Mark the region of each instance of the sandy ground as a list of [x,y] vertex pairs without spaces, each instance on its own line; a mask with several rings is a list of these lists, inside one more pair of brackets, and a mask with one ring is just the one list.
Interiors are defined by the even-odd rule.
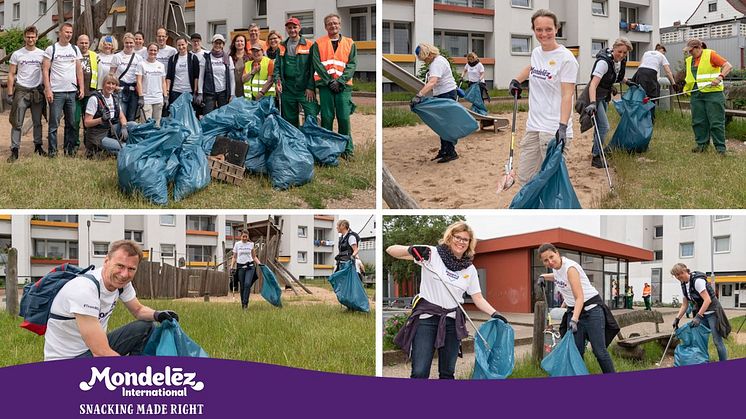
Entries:
[[[424,208],[507,208],[520,187],[517,183],[506,191],[496,194],[497,187],[504,174],[504,167],[508,160],[511,136],[510,129],[495,134],[491,131],[476,132],[460,140],[456,148],[460,158],[444,165],[429,161],[439,150],[439,138],[428,126],[421,124],[413,127],[387,128],[383,130],[384,161],[398,182]],[[593,129],[580,134],[578,119],[573,117],[575,136],[565,151],[566,162],[573,186],[583,209],[597,207],[600,199],[609,191],[605,170],[590,167]],[[518,113],[513,167],[517,167],[520,150],[519,143],[524,134],[528,112]],[[495,114],[508,120],[512,117],[511,113]],[[441,179],[447,179],[451,185],[444,185]],[[614,178],[613,168],[610,169],[613,182]]]
[[[299,303],[304,304],[339,304],[334,292],[320,287],[306,286],[313,294],[307,294],[300,287],[298,290],[299,294],[297,295],[290,289],[283,289],[282,296],[283,301],[292,300],[295,304]],[[210,297],[210,302],[225,303],[231,303],[240,304],[240,295],[237,291],[234,296],[230,293],[226,296],[214,297]],[[254,293],[250,295],[250,303],[257,301],[264,301],[263,297],[258,293]],[[191,298],[187,298],[177,299],[180,301],[186,301],[199,302],[204,301],[204,297],[195,297]]]

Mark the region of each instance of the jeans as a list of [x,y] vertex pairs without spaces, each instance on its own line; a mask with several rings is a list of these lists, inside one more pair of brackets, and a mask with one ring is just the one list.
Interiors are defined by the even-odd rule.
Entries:
[[250,292],[252,286],[257,278],[256,273],[255,266],[252,264],[248,264],[244,265],[238,264],[237,267],[237,275],[240,288],[241,299],[242,307],[248,307]]
[[228,99],[229,97],[227,89],[223,91],[216,93],[204,93],[203,98],[203,115],[207,115],[215,109],[217,109],[228,104]]
[[[127,324],[108,333],[107,335],[109,346],[116,352],[123,356],[134,356],[141,355],[148,340],[154,328],[154,323],[150,321],[145,321],[139,320]],[[88,358],[93,356],[90,350],[88,350],[75,358]]]
[[127,121],[134,121],[137,117],[138,102],[138,98],[134,90],[130,90],[130,86],[122,82],[122,89],[120,93],[120,104],[121,112],[123,112]]
[[[519,145],[521,152],[518,156],[518,164],[516,169],[517,181],[520,185],[524,185],[528,182],[538,173],[545,158],[549,142],[555,138],[555,133],[551,133],[535,131],[528,131],[520,141]],[[569,138],[565,143],[569,145]]]
[[75,118],[76,100],[77,92],[73,91],[71,92],[53,92],[53,100],[50,109],[48,139],[50,155],[55,155],[57,151],[57,131],[62,114],[64,113],[65,121],[65,127],[63,143],[64,150],[74,150],[76,137],[75,128]]
[[717,350],[719,361],[725,361],[728,359],[727,350],[719,333],[717,329],[718,316],[714,313],[704,315],[705,324],[710,328],[713,340]]
[[[452,142],[446,141],[441,138],[440,141],[440,149],[439,154],[442,154],[446,156],[450,156],[456,154],[455,146],[458,140]],[[458,98],[456,89],[436,96],[433,96],[437,98],[442,98],[451,99],[457,101]]]
[[603,142],[610,128],[609,122],[607,116],[608,102],[602,100],[597,102],[596,122],[598,130],[597,134],[594,129],[594,140],[592,150],[593,157],[599,156],[601,155],[601,151],[600,147],[603,146]]
[[[429,378],[432,361],[434,354],[434,346],[436,338],[439,320],[439,316],[433,316],[426,319],[420,319],[415,334],[412,344],[412,351],[411,355],[412,365],[411,378]],[[446,318],[446,330],[445,343],[444,347],[438,349],[438,370],[440,379],[454,379],[455,367],[459,352],[460,343],[456,336],[455,318]]]
[[[582,358],[585,351],[586,345],[586,340],[591,343],[592,350],[604,374],[616,372],[610,355],[607,349],[605,339],[605,314],[602,307],[596,306],[582,314],[577,326],[577,331],[574,335],[575,342]],[[569,327],[569,322],[572,316],[568,316],[568,333],[573,333]]]
[[11,122],[11,149],[19,149],[21,139],[23,122],[25,118],[26,111],[30,108],[33,127],[33,141],[36,146],[42,146],[42,112],[43,102],[33,103],[32,93],[17,88],[10,114]]

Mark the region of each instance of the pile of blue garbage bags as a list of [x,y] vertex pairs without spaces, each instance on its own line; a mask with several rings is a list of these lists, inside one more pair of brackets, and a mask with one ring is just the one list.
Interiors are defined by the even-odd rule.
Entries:
[[314,118],[308,118],[299,130],[281,117],[271,97],[256,101],[237,99],[205,116],[201,121],[197,119],[191,107],[192,96],[187,93],[180,96],[170,107],[171,116],[162,120],[160,128],[156,128],[153,120],[130,128],[128,142],[119,153],[117,164],[119,187],[126,194],[140,193],[147,199],[157,205],[166,205],[169,199],[168,186],[173,184],[173,200],[179,201],[205,187],[210,183],[210,170],[207,158],[218,135],[249,143],[248,151],[244,166],[251,173],[269,176],[273,188],[283,190],[310,182],[314,173],[314,164],[335,166],[352,138],[320,127]]

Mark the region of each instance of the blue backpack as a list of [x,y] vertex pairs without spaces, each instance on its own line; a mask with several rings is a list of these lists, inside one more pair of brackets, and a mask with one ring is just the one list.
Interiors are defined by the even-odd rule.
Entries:
[[94,282],[100,294],[100,285],[98,279],[87,273],[94,268],[93,264],[84,269],[74,265],[66,263],[55,268],[36,282],[27,284],[24,288],[21,300],[19,315],[25,319],[20,326],[39,335],[45,335],[49,318],[60,320],[71,320],[74,319],[50,313],[52,302],[63,286],[73,279],[79,276],[84,276]]

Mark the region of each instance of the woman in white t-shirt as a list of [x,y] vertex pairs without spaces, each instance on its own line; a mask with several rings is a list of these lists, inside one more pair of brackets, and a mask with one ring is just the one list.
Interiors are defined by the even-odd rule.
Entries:
[[121,149],[122,143],[127,141],[128,136],[127,121],[121,108],[119,98],[114,92],[119,85],[119,80],[112,74],[107,74],[103,81],[103,88],[99,91],[94,91],[88,100],[83,121],[85,127],[84,144],[86,148],[86,158],[101,156],[104,151],[116,156]]
[[475,83],[479,85],[482,98],[488,102],[490,101],[489,95],[484,78],[485,69],[479,58],[475,52],[471,52],[467,54],[467,62],[461,75],[462,79],[467,81],[469,89]]
[[[649,98],[656,98],[660,96],[660,85],[658,81],[660,69],[663,69],[674,91],[676,90],[675,78],[670,68],[670,65],[666,57],[666,48],[660,44],[656,44],[655,50],[647,51],[643,54],[639,67],[632,79],[632,81],[638,84],[645,90],[646,94]],[[655,107],[651,111],[651,116],[654,123],[655,118]]]
[[110,73],[118,77],[120,84],[120,95],[122,110],[126,117],[127,121],[133,121],[137,118],[138,98],[136,90],[137,79],[136,74],[138,64],[142,61],[142,57],[134,51],[135,43],[135,36],[130,33],[125,33],[122,38],[124,47],[122,51],[114,54],[111,64]]
[[[586,340],[591,343],[593,352],[604,374],[615,372],[613,362],[607,349],[606,336],[606,313],[605,304],[580,265],[574,261],[562,256],[554,245],[546,243],[540,246],[538,250],[539,255],[545,267],[552,269],[552,273],[540,275],[539,284],[543,285],[543,280],[554,281],[555,289],[559,291],[564,300],[563,307],[567,307],[567,332],[573,333],[575,342],[579,352],[583,356],[586,345]],[[563,326],[560,330],[565,330]]]
[[156,60],[159,46],[155,43],[150,43],[147,48],[148,54],[148,59],[139,63],[136,71],[137,83],[137,87],[139,98],[138,104],[143,107],[146,120],[154,117],[156,129],[160,127],[160,122],[164,105],[167,106],[167,96],[166,74],[164,65]]
[[[392,245],[386,249],[387,253],[396,259],[414,260],[419,264],[426,264],[439,274],[440,279],[427,269],[421,268],[420,294],[415,298],[412,314],[406,325],[397,337],[397,344],[411,356],[412,362],[411,378],[429,378],[434,351],[438,349],[438,360],[439,379],[454,379],[455,366],[459,351],[460,339],[468,335],[463,317],[457,306],[464,303],[463,293],[468,294],[477,308],[488,315],[506,321],[490,304],[482,295],[479,283],[478,273],[472,262],[475,253],[476,239],[473,231],[468,224],[460,221],[448,226],[437,247],[420,245],[412,246]],[[443,342],[438,342],[436,338],[439,334],[445,337]]]
[[238,283],[240,290],[242,309],[248,309],[250,290],[252,286],[258,277],[257,271],[257,267],[260,263],[256,255],[255,246],[253,242],[249,241],[249,233],[245,230],[241,232],[241,240],[234,244],[231,262],[231,268],[235,270],[235,278],[232,286],[235,290],[235,283]]
[[574,90],[578,72],[578,62],[570,51],[556,41],[556,35],[559,25],[556,15],[547,9],[541,9],[534,13],[531,19],[534,34],[540,45],[532,51],[530,62],[510,83],[509,89],[511,96],[519,97],[522,90],[520,84],[529,79],[530,90],[529,95],[529,112],[525,135],[521,141],[517,175],[518,181],[522,186],[538,173],[545,158],[548,145],[551,140],[555,139],[565,146],[573,137],[571,118]]
[[[409,104],[412,106],[419,104],[423,97],[432,91],[433,97],[451,99],[457,102],[457,86],[453,76],[450,61],[441,56],[438,48],[431,44],[425,43],[420,43],[415,50],[416,56],[430,66],[426,78],[426,83]],[[455,148],[455,142],[444,141],[441,137],[440,142],[440,149],[437,155],[430,160],[440,163],[444,163],[452,161],[458,158]]]
[[103,89],[104,83],[104,79],[110,72],[115,55],[115,52],[118,48],[117,39],[110,35],[106,35],[100,40],[97,48],[97,52],[99,60],[98,71],[98,78],[99,84],[98,89]]

